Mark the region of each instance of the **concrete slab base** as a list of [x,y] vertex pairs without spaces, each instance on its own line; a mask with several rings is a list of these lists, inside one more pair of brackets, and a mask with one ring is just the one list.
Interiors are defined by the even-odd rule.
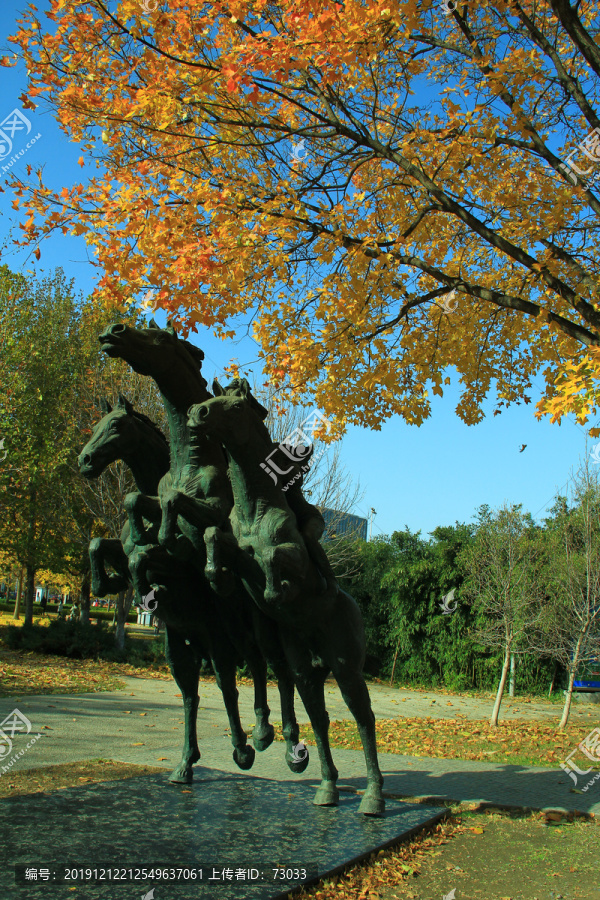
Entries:
[[446,810],[387,799],[384,819],[366,818],[357,812],[361,796],[343,790],[338,807],[313,807],[314,785],[234,775],[196,767],[193,785],[170,785],[162,774],[75,787],[45,795],[21,796],[0,801],[0,818],[4,824],[0,853],[0,897],[12,900],[124,900],[144,898],[151,900],[240,900],[270,900],[287,896],[291,890],[332,874],[444,817]]

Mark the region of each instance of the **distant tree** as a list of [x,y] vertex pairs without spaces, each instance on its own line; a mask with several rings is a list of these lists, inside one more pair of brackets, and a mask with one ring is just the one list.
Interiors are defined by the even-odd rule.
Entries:
[[[0,462],[0,545],[25,571],[25,622],[32,622],[36,570],[40,568],[63,573],[78,586],[82,607],[82,621],[89,621],[90,587],[89,541],[96,536],[118,537],[125,521],[123,497],[134,485],[124,465],[117,465],[93,483],[79,475],[77,458],[101,413],[97,404],[101,396],[113,400],[122,392],[143,411],[160,420],[164,414],[152,381],[135,374],[121,361],[108,359],[99,349],[98,335],[114,318],[115,314],[73,294],[73,284],[66,281],[60,269],[38,283],[13,274],[5,266],[0,269],[0,436],[4,441],[6,458]],[[140,316],[132,309],[121,316],[133,324]]]
[[567,686],[564,705],[559,727],[564,729],[569,718],[574,682],[577,671],[600,657],[600,478],[587,459],[580,467],[573,480],[572,495],[573,505],[569,506],[566,497],[557,497],[551,516],[546,522],[546,540],[548,545],[547,596],[541,620],[532,641],[533,646],[539,651],[559,662],[567,672]]
[[[474,664],[479,652],[471,637],[472,611],[470,605],[464,602],[463,591],[464,572],[461,565],[461,556],[472,543],[474,530],[473,525],[456,522],[454,526],[441,526],[434,529],[430,539],[431,556],[437,584],[437,592],[433,602],[433,613],[428,616],[426,633],[428,649],[436,663],[447,687],[459,691],[474,684]],[[443,606],[446,597],[446,608],[454,611],[444,613]]]
[[0,544],[25,570],[25,623],[32,622],[36,571],[40,566],[60,572],[70,548],[65,534],[69,525],[60,514],[60,486],[68,475],[67,457],[75,439],[73,411],[75,376],[73,335],[78,331],[78,308],[72,292],[72,284],[68,283],[60,270],[39,282],[29,281],[2,266],[0,272],[0,434],[3,438],[6,456],[0,464]]
[[536,574],[540,546],[535,542],[535,527],[530,515],[522,512],[520,505],[504,506],[494,513],[487,507],[480,507],[478,527],[473,542],[465,551],[462,557],[465,575],[462,595],[472,603],[476,619],[476,640],[486,647],[503,649],[503,663],[490,723],[494,726],[498,725],[499,712],[508,674],[511,654],[525,652],[527,636],[532,632],[539,618],[543,588]]
[[391,661],[390,629],[391,589],[385,582],[385,576],[396,563],[399,551],[397,544],[392,537],[383,536],[370,541],[359,541],[354,544],[354,569],[350,575],[342,576],[341,583],[353,596],[361,609],[365,626],[367,645],[367,670],[371,674],[379,674],[379,671],[388,669]]

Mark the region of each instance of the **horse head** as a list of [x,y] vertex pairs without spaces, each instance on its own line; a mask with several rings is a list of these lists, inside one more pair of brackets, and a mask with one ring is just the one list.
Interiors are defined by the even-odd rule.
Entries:
[[236,379],[224,389],[216,379],[212,386],[214,394],[213,398],[191,406],[188,411],[188,426],[193,432],[208,435],[220,441],[226,448],[232,444],[240,445],[248,442],[257,421],[263,424],[260,414],[251,401],[260,406],[251,394],[249,385],[246,379]]
[[147,416],[135,411],[131,403],[120,394],[117,402],[113,408],[105,399],[100,401],[100,407],[104,415],[94,428],[92,436],[78,457],[79,472],[88,479],[97,478],[113,462],[119,459],[129,460],[139,453],[140,448],[147,450],[148,446],[156,447],[165,460],[165,472],[168,467],[168,444],[161,432]]
[[206,382],[201,373],[201,367],[204,356],[203,351],[178,335],[170,322],[163,330],[152,319],[147,327],[140,328],[120,323],[114,324],[99,335],[100,347],[108,356],[124,359],[137,373],[152,377],[168,391],[170,387],[175,390],[183,385],[191,384],[200,389],[203,398],[210,396],[206,390]]

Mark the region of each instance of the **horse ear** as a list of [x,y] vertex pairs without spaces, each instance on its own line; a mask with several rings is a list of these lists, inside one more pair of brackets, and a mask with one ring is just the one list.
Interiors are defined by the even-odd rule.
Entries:
[[107,398],[101,398],[99,401],[99,405],[101,412],[105,415],[111,412],[112,408],[106,399]]
[[153,317],[149,322],[148,324],[148,328],[158,330],[159,328]]
[[133,407],[129,400],[121,394],[119,394],[117,406],[122,409],[124,409],[129,414],[133,414]]
[[167,322],[167,325],[165,330],[169,333],[175,336],[177,336],[177,332],[172,324],[172,320],[170,318]]
[[249,397],[251,393],[250,385],[247,379],[244,378],[239,381],[240,388],[245,398]]
[[213,393],[215,397],[222,396],[225,394],[224,388],[220,384],[217,379],[214,379],[212,385]]

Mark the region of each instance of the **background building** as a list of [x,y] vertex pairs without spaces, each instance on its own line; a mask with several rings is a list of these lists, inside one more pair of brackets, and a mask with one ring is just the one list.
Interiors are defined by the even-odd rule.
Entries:
[[362,517],[325,507],[320,510],[325,520],[326,528],[323,538],[324,541],[342,537],[347,538],[353,538],[367,540],[368,530],[368,520]]

